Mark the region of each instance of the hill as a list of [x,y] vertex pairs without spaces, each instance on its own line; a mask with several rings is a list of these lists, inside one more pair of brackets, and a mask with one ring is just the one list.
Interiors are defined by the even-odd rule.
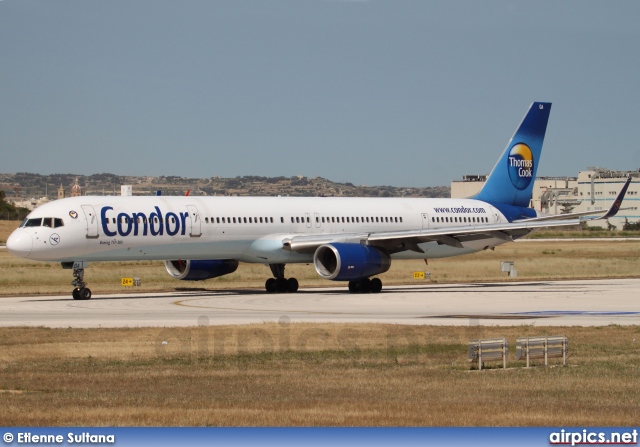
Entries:
[[21,172],[14,174],[0,174],[0,190],[4,190],[7,198],[18,200],[45,197],[52,199],[57,198],[57,192],[61,185],[68,194],[76,179],[83,190],[83,195],[120,195],[120,185],[133,185],[133,195],[153,195],[158,190],[162,190],[163,195],[184,195],[188,189],[191,195],[271,196],[325,197],[334,196],[357,197],[450,197],[450,190],[449,186],[417,188],[411,187],[376,186],[357,186],[351,183],[338,183],[319,177],[276,177],[240,176],[233,178],[212,177],[203,179],[174,176],[151,177],[147,176],[122,176],[106,173],[86,176],[78,174],[59,174],[45,175]]

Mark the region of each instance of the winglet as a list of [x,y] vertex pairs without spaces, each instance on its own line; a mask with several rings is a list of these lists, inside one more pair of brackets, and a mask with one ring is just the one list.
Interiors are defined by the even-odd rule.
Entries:
[[617,214],[621,207],[622,202],[626,194],[628,188],[632,179],[631,176],[628,176],[626,181],[620,192],[616,198],[608,211],[604,216],[600,217],[600,219],[606,219],[614,216]]

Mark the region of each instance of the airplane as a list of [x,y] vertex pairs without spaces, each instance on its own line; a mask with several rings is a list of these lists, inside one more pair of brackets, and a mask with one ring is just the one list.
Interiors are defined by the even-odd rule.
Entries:
[[552,103],[533,102],[505,148],[480,192],[468,199],[426,198],[340,198],[177,196],[81,196],[53,201],[34,209],[8,239],[5,246],[12,255],[32,260],[60,262],[63,268],[73,270],[72,297],[78,300],[91,299],[92,293],[83,279],[88,262],[111,261],[162,260],[169,275],[179,280],[196,281],[218,277],[235,272],[240,262],[268,264],[273,275],[264,282],[267,293],[298,292],[297,278],[286,278],[285,265],[292,263],[313,263],[319,276],[328,280],[347,282],[351,293],[379,293],[383,282],[376,276],[388,271],[393,259],[430,259],[468,254],[489,249],[517,239],[539,228],[574,225],[586,220],[610,218],[618,212],[630,181],[630,177],[609,210],[555,215],[544,215],[529,207]]

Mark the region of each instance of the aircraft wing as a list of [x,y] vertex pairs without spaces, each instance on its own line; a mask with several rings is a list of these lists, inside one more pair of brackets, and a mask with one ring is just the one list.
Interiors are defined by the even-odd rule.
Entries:
[[606,219],[614,216],[622,209],[621,204],[629,186],[632,178],[628,177],[626,181],[618,195],[611,206],[608,210],[579,212],[575,213],[542,216],[534,218],[520,220],[516,222],[539,222],[553,220],[573,219],[584,216],[592,216],[586,219],[581,219],[581,221],[586,221],[602,219]]
[[[395,253],[408,250],[419,252],[424,252],[418,244],[433,241],[442,244],[462,248],[464,242],[486,239],[500,239],[506,241],[512,241],[527,234],[536,229],[551,227],[568,226],[578,225],[585,221],[608,218],[616,216],[631,180],[630,176],[611,207],[605,211],[593,211],[545,216],[520,220],[505,224],[464,226],[432,229],[361,233],[345,233],[317,235],[304,235],[288,237],[283,240],[283,249],[303,253],[312,253],[320,246],[324,244],[339,242],[364,244],[383,249],[390,253]],[[581,219],[582,216],[594,216],[586,219]]]
[[537,222],[522,222],[505,224],[451,227],[435,229],[363,233],[350,233],[328,234],[320,236],[294,236],[283,240],[283,249],[304,253],[313,252],[322,244],[340,242],[366,244],[383,249],[391,253],[395,253],[408,250],[419,252],[424,252],[417,244],[433,241],[442,244],[463,248],[463,242],[476,240],[496,238],[506,241],[512,241],[538,228],[576,225],[581,222],[577,219],[570,220]]

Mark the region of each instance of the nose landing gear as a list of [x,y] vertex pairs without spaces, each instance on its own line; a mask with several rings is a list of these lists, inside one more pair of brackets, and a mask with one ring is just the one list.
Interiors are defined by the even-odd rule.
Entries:
[[88,263],[80,261],[79,262],[67,263],[62,263],[62,267],[65,269],[73,268],[73,275],[74,279],[70,284],[75,287],[72,292],[72,296],[74,300],[87,300],[91,298],[92,294],[90,289],[86,287],[87,284],[84,280],[84,270]]

